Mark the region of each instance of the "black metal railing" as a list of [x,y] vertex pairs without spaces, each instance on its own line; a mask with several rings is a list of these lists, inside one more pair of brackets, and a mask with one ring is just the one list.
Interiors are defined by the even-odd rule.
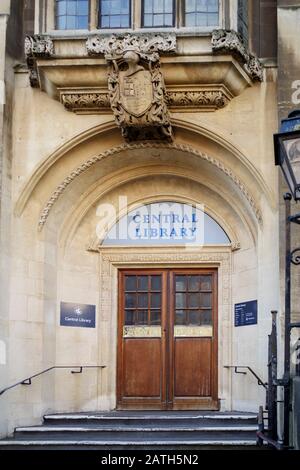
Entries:
[[229,369],[234,369],[234,372],[237,374],[247,375],[247,372],[241,370],[247,370],[256,378],[258,385],[263,386],[266,390],[268,386],[268,384],[261,379],[258,375],[250,366],[232,365],[228,365],[223,367]]
[[[106,367],[107,366],[101,365],[81,365],[77,366],[53,366],[45,369],[39,372],[17,382],[0,390],[0,396],[2,395],[9,390],[16,387],[20,385],[31,385],[32,381],[32,379],[44,374],[52,370],[57,369],[73,369],[69,372],[73,374],[78,374],[82,373],[83,369],[98,368],[102,369]],[[80,369],[78,370],[73,370],[75,369]]]

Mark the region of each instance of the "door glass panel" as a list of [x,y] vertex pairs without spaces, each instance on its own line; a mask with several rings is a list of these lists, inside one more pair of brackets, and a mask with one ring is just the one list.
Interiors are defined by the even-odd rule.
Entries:
[[147,291],[148,289],[148,276],[138,276],[138,291]]
[[128,291],[135,291],[136,289],[136,276],[130,275],[129,276],[125,276],[125,290]]
[[200,312],[197,310],[190,310],[189,313],[189,319],[188,324],[191,325],[200,325]]
[[151,325],[160,325],[161,321],[161,311],[159,310],[152,310],[150,316],[151,314],[150,319]]
[[161,306],[161,294],[156,293],[152,293],[151,296],[151,308],[160,308]]
[[151,276],[151,290],[154,291],[160,291],[161,289],[161,276],[157,275],[153,275],[155,276]]
[[198,307],[199,309],[199,300],[200,302],[199,294],[197,293],[190,293],[189,296],[189,307]]
[[212,335],[212,284],[212,275],[188,274],[179,274],[175,276],[175,301],[174,336],[189,337],[211,337]]
[[146,310],[139,310],[138,309],[136,318],[137,316],[136,324],[141,325],[147,325],[148,323],[148,311]]
[[134,323],[134,316],[135,310],[126,310],[125,313],[125,325],[133,325]]
[[176,293],[176,308],[185,308],[186,306],[186,294],[184,293]]
[[125,280],[124,284],[125,288],[124,297],[124,314],[123,337],[161,337],[161,315],[162,275],[140,274],[142,275],[125,275]]
[[203,310],[201,313],[201,325],[212,325],[212,311],[210,310]]
[[125,308],[134,308],[136,305],[136,294],[126,293],[125,298]]
[[200,281],[201,277],[198,275],[191,275],[193,276],[189,276],[188,284],[189,286],[189,291],[195,291],[199,292],[200,288]]
[[211,307],[211,293],[201,293],[200,296],[200,305],[201,307],[205,307],[207,308]]
[[144,293],[142,294],[138,294],[138,307],[141,308],[141,307],[146,308],[148,307],[148,294]]
[[201,291],[210,291],[212,289],[211,276],[201,276],[201,288],[200,286]]
[[176,291],[186,291],[186,289],[187,277],[185,276],[177,275],[176,278]]
[[186,324],[186,312],[183,310],[176,310],[175,321],[175,325],[182,325]]

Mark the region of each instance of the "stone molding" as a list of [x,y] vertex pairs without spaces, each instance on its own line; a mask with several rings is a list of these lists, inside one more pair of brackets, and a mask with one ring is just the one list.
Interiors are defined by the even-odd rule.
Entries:
[[111,149],[109,149],[81,164],[66,177],[56,188],[48,200],[41,212],[38,224],[39,231],[43,228],[54,205],[66,189],[77,177],[90,168],[96,163],[125,150],[130,150],[152,148],[157,148],[174,149],[185,152],[190,153],[203,159],[210,163],[216,167],[231,179],[245,197],[253,211],[259,225],[262,226],[263,222],[262,213],[256,202],[254,197],[246,186],[234,172],[231,168],[226,167],[224,163],[209,155],[193,148],[185,144],[178,143],[152,142],[145,142],[141,143],[124,144]]
[[223,54],[227,52],[228,53],[234,55],[243,65],[244,69],[253,81],[263,81],[263,69],[262,65],[259,60],[254,54],[250,53],[243,43],[242,37],[234,30],[217,29],[212,32],[212,37],[211,41],[212,45],[212,49],[214,53],[219,53]]
[[54,54],[54,46],[53,42],[49,36],[33,35],[35,36],[25,36],[24,50],[27,64],[29,71],[29,75],[30,83],[32,87],[39,87],[38,72],[37,73],[36,58],[51,58]]
[[[204,111],[213,111],[224,108],[228,104],[232,98],[231,94],[223,89],[208,89],[204,90],[166,90],[166,102],[170,110],[179,110],[182,112],[196,112],[200,109]],[[77,114],[101,114],[111,112],[109,96],[106,90],[98,91],[92,89],[88,90],[60,90],[60,100],[66,109]]]

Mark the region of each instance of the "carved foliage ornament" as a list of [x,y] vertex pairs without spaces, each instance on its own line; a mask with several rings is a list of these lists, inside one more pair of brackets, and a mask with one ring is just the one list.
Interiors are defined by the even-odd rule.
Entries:
[[244,69],[253,81],[263,81],[263,69],[261,64],[257,57],[248,50],[243,43],[242,37],[234,30],[217,29],[212,32],[212,48],[213,52],[218,53],[223,53],[225,52],[230,53],[236,57],[243,65]]
[[51,58],[54,54],[54,46],[53,42],[50,37],[38,35],[32,36],[26,36],[25,39],[24,49],[28,68],[29,70],[29,77],[31,86],[35,87],[39,87],[38,79],[38,75],[36,65],[36,58]]
[[167,106],[165,85],[160,67],[159,51],[168,52],[175,51],[176,39],[174,35],[136,35],[127,34],[123,35],[99,36],[87,39],[87,49],[89,54],[104,54],[108,64],[108,85],[110,105],[115,117],[116,124],[121,128],[123,137],[128,141],[147,140],[172,140],[172,130]]

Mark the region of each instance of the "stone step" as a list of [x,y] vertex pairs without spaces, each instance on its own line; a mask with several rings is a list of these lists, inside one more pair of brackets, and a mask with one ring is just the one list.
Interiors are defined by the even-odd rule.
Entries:
[[0,448],[13,449],[51,449],[80,449],[115,450],[123,449],[160,450],[170,450],[223,449],[244,449],[255,448],[256,444],[256,439],[227,439],[222,438],[206,439],[198,439],[194,438],[188,439],[175,439],[167,438],[163,440],[159,439],[146,439],[140,437],[138,440],[114,438],[113,440],[97,439],[32,439],[20,440],[8,439],[0,441]]

